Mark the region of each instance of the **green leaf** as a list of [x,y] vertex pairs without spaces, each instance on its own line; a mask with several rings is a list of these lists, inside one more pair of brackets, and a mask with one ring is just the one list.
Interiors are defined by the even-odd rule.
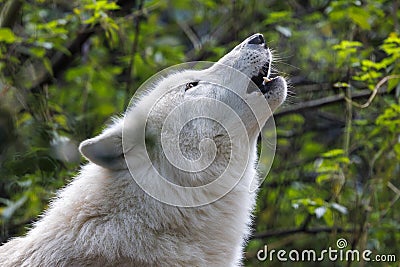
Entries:
[[369,30],[372,28],[371,27],[368,20],[370,16],[370,14],[362,8],[358,7],[352,7],[347,10],[349,18],[364,30]]
[[318,184],[322,184],[323,183],[331,180],[332,179],[332,175],[329,173],[324,173],[319,175],[318,175],[316,179],[316,183]]
[[332,150],[331,150],[322,154],[321,156],[326,158],[330,158],[344,155],[344,150],[342,149],[334,149]]
[[326,208],[326,210],[324,214],[323,213],[323,218],[325,222],[328,225],[326,226],[332,227],[334,224],[334,219],[333,214],[330,208]]
[[337,157],[336,159],[335,157],[335,161],[338,163],[350,164],[348,163],[350,163],[350,159],[347,157]]
[[343,82],[338,82],[333,85],[335,88],[347,88],[351,86],[347,83]]
[[38,58],[42,58],[46,54],[46,50],[44,48],[40,47],[33,47],[28,50],[34,55],[34,56]]
[[396,155],[397,160],[399,160],[400,162],[400,143],[398,143],[394,145],[394,151]]
[[333,49],[336,50],[348,50],[352,48],[356,48],[361,47],[363,46],[361,42],[355,41],[342,40],[339,44],[333,46]]
[[381,66],[377,63],[370,60],[362,60],[361,62],[362,66],[369,68],[374,68],[378,70],[382,68],[382,66]]
[[268,16],[268,18],[263,21],[263,24],[267,25],[284,22],[290,20],[292,16],[292,12],[290,11],[278,11],[274,12],[271,12]]
[[340,166],[337,164],[333,164],[331,165],[325,166],[321,166],[316,170],[320,173],[335,173],[340,170]]
[[46,69],[51,75],[52,76],[53,76],[53,72],[52,65],[51,61],[46,57],[45,56],[42,60],[43,63],[45,68],[46,68]]
[[11,30],[12,29],[6,28],[0,28],[0,42],[11,43],[13,43],[18,40],[18,39]]
[[389,80],[388,81],[387,92],[391,92],[392,90],[400,85],[400,78],[394,78]]

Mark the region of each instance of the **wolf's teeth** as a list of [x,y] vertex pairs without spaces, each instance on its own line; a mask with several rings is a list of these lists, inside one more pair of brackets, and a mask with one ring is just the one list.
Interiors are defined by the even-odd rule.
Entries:
[[266,83],[270,82],[272,80],[266,77],[263,77],[263,79],[265,82]]

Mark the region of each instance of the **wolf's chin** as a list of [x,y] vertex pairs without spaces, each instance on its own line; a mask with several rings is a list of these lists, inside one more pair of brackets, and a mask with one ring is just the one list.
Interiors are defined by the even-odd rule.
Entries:
[[266,81],[259,86],[258,86],[261,91],[264,95],[271,91],[274,91],[275,89],[282,88],[286,87],[286,83],[283,77],[279,76],[276,77],[271,79],[268,79],[268,81]]

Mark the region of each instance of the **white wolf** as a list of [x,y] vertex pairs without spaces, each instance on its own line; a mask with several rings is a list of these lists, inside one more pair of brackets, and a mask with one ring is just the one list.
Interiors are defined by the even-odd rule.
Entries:
[[[273,113],[258,103],[267,102],[272,111],[282,104],[286,97],[287,86],[284,77],[269,79],[272,57],[261,34],[254,34],[245,40],[211,67],[204,70],[188,70],[169,74],[152,84],[151,90],[133,102],[133,106],[126,111],[125,118],[118,120],[97,137],[81,142],[80,151],[90,161],[70,184],[60,191],[42,217],[24,237],[15,238],[0,247],[0,266],[7,266],[236,266],[241,264],[243,246],[250,232],[251,214],[255,204],[256,192],[249,190],[250,183],[257,175],[255,167],[257,138],[261,127]],[[214,183],[212,187],[204,187],[221,176],[224,178],[222,183]],[[200,192],[184,191],[188,188],[208,188]],[[257,84],[258,90],[251,90],[251,84]],[[165,178],[162,183],[155,173]],[[186,119],[199,114],[193,121]],[[150,159],[153,170],[146,164]],[[206,113],[215,119],[204,118]],[[215,101],[221,103],[221,107],[215,105]]]

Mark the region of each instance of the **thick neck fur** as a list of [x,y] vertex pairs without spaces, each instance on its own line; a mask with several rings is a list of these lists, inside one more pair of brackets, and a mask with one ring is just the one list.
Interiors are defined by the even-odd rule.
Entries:
[[[7,254],[6,266],[80,266],[90,263],[89,267],[101,264],[107,266],[115,266],[115,262],[119,262],[120,266],[204,266],[208,265],[219,266],[231,266],[240,260],[241,241],[249,234],[250,213],[254,203],[254,196],[248,192],[246,181],[241,182],[233,191],[218,201],[208,205],[196,208],[178,208],[161,203],[145,194],[135,183],[127,171],[111,172],[93,164],[89,164],[82,169],[80,175],[60,193],[43,217],[28,234],[25,238],[17,238],[5,245],[0,252],[1,260]],[[250,175],[255,175],[251,167],[248,171]],[[42,253],[43,249],[53,253]],[[229,259],[226,255],[236,255]],[[74,213],[64,212],[73,209]]]

